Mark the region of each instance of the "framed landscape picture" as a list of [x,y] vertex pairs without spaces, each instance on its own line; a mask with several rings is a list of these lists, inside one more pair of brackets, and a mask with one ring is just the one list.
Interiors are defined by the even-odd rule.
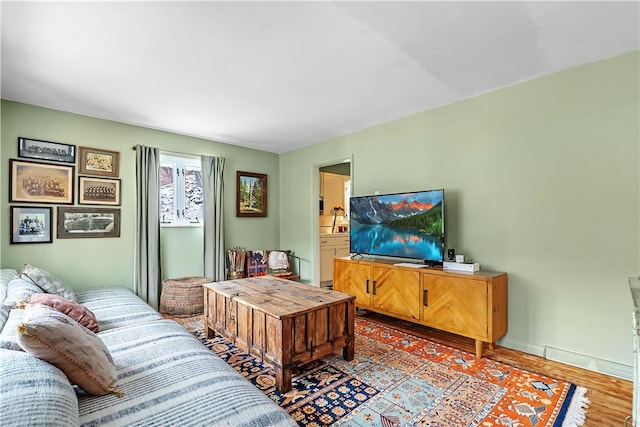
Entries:
[[263,174],[238,171],[237,174],[237,195],[236,193],[237,204],[236,217],[267,217],[267,175]]
[[97,178],[80,176],[78,178],[78,204],[105,205],[120,205],[120,197],[121,193],[120,186],[120,179]]
[[62,204],[74,204],[74,166],[43,163],[9,159],[9,202],[47,203]]
[[31,243],[52,243],[52,207],[47,207],[10,206],[10,213],[11,234],[10,241],[11,244]]
[[72,145],[34,139],[19,137],[18,140],[18,157],[37,159],[68,163],[75,163],[76,159],[76,146]]
[[119,176],[119,152],[79,146],[79,174],[80,174],[115,177]]
[[120,209],[81,207],[58,207],[57,222],[57,239],[82,238],[120,237]]

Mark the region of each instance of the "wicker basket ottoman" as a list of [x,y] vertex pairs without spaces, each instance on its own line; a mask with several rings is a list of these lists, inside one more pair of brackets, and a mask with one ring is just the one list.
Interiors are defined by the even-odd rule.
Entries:
[[204,310],[204,296],[202,284],[212,282],[210,278],[194,276],[196,277],[187,277],[176,279],[165,279],[162,283],[162,289],[159,310],[160,313],[178,317],[187,317],[202,314]]

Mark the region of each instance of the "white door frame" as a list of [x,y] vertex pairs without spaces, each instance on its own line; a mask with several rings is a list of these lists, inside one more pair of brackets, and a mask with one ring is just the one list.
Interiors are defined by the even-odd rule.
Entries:
[[320,286],[320,253],[319,244],[320,238],[319,213],[319,178],[320,168],[333,165],[349,162],[350,164],[351,192],[352,196],[354,192],[354,156],[352,154],[335,160],[324,162],[312,165],[312,192],[311,223],[313,228],[312,237],[312,248],[311,252],[314,266],[313,270],[312,285],[316,286]]

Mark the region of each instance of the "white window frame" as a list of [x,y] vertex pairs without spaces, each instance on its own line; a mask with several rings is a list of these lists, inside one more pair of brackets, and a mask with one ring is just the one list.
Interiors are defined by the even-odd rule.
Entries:
[[164,222],[162,216],[162,212],[160,212],[160,223],[161,227],[202,227],[203,223],[202,218],[198,218],[198,222],[192,222],[184,217],[185,201],[185,169],[188,167],[192,169],[196,169],[201,172],[201,162],[199,158],[189,157],[172,154],[160,153],[160,165],[172,164],[174,172],[173,174],[174,190],[174,209],[177,210],[175,218],[169,222]]

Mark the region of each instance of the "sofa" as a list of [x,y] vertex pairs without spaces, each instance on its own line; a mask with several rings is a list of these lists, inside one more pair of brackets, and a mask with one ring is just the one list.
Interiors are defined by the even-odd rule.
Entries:
[[[77,293],[61,282],[43,284],[36,275],[9,269],[0,269],[0,416],[0,425],[23,426],[291,426],[297,425],[289,415],[176,322],[166,319],[126,288],[103,288]],[[114,369],[113,384],[96,392],[87,387],[64,366],[34,350],[28,331],[38,309],[55,313],[56,319],[64,319],[65,327],[81,328],[82,334],[98,343],[108,361],[108,369]],[[56,298],[71,301],[85,313],[94,316],[97,323],[95,333],[75,320],[69,321],[74,315],[42,304],[23,303],[36,299],[33,294],[55,294]],[[56,341],[74,341],[67,338]],[[54,341],[49,347],[59,344]]]

